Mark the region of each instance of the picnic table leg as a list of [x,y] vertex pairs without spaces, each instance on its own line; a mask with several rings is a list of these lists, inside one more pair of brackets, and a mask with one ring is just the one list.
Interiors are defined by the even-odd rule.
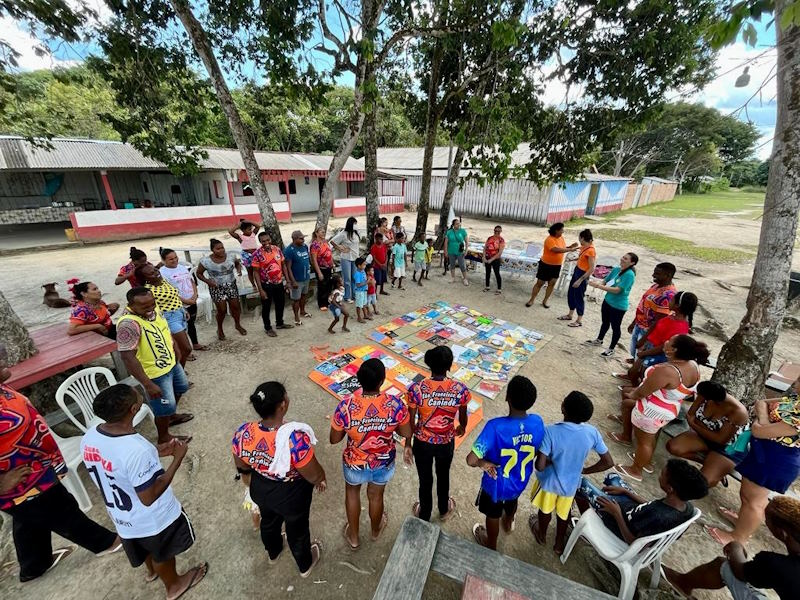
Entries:
[[128,377],[129,374],[125,365],[118,351],[115,350],[111,352],[111,357],[114,364],[115,369],[117,373],[117,380],[119,381]]

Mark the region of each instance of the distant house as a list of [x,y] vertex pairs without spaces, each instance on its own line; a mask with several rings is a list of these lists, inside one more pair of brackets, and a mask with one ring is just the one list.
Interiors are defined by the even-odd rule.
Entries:
[[[147,158],[130,145],[118,142],[78,139],[51,139],[49,149],[36,147],[20,137],[0,136],[0,225],[70,221],[78,237],[84,240],[116,239],[223,228],[229,227],[238,218],[259,219],[259,213],[240,154],[234,149],[206,148],[208,156],[201,164],[201,172],[194,176],[176,177],[160,162]],[[277,217],[282,221],[290,221],[293,214],[316,213],[332,157],[316,154],[257,152],[256,157]],[[350,157],[337,181],[333,209],[335,215],[364,214],[363,165]],[[381,207],[387,212],[402,211],[404,184],[401,178],[387,176],[379,182],[382,188]]]
[[[557,183],[541,188],[526,179],[511,178],[498,185],[479,186],[475,180],[468,178],[469,170],[462,168],[461,173],[464,185],[456,189],[453,200],[455,213],[489,218],[506,219],[545,224],[639,206],[651,201],[672,199],[675,192],[675,182],[649,182],[646,188],[625,177],[586,172],[575,181]],[[407,182],[405,195],[410,206],[416,206],[420,196],[424,148],[379,148],[377,152],[378,169],[383,173],[405,178]],[[445,190],[447,175],[452,157],[449,147],[436,147],[434,151],[430,203],[430,209],[440,209]],[[530,146],[522,143],[512,155],[512,165],[519,166],[529,162]]]

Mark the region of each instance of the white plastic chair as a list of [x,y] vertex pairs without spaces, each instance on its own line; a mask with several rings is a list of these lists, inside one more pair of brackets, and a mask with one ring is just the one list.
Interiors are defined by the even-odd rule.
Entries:
[[84,512],[88,512],[92,507],[92,503],[78,473],[78,467],[83,464],[80,448],[81,436],[77,436],[66,438],[61,437],[51,430],[51,433],[59,448],[65,460],[68,470],[66,476],[61,480],[66,489],[74,496],[78,503],[80,509]]
[[[103,375],[109,387],[117,383],[112,371],[104,367],[89,367],[69,376],[59,387],[56,393],[56,402],[71,422],[84,433],[94,425],[104,422],[94,414],[92,404],[94,399],[101,389],[98,384],[97,375]],[[149,416],[155,427],[154,415],[149,407],[145,402],[134,418],[133,424],[136,426]],[[67,406],[68,400],[72,400],[79,408],[84,422],[79,420]]]
[[203,316],[208,324],[212,323],[212,319],[213,303],[211,299],[209,289],[206,283],[198,281],[197,285],[198,293],[197,302],[198,316]]
[[566,562],[578,539],[582,537],[593,546],[600,556],[613,564],[619,569],[621,576],[621,584],[618,596],[619,600],[631,600],[636,590],[640,570],[653,563],[650,588],[656,588],[659,582],[661,567],[661,558],[664,553],[701,515],[701,511],[695,507],[693,516],[689,520],[666,532],[640,538],[629,545],[606,527],[597,513],[592,509],[587,510],[581,517],[572,532],[561,557],[562,565]]
[[511,239],[507,244],[506,248],[522,251],[525,249],[526,245],[522,240],[516,239]]

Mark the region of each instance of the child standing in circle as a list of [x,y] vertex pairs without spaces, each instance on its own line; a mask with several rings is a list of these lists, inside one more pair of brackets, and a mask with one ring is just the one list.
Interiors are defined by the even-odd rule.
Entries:
[[259,226],[244,219],[240,219],[239,224],[229,229],[228,233],[240,243],[241,247],[241,262],[246,268],[249,280],[254,289],[257,289],[252,264],[253,253],[258,249],[259,245],[257,237]]
[[429,272],[435,250],[434,246],[434,242],[433,238],[428,238],[426,241],[427,246],[425,252],[425,279],[429,279]]
[[[536,476],[531,493],[531,504],[538,509],[538,517],[532,514],[529,519],[529,527],[538,543],[543,545],[546,541],[547,530],[554,510],[557,516],[556,537],[553,550],[559,556],[563,553],[566,542],[567,526],[574,496],[581,483],[581,476],[606,470],[615,464],[598,430],[588,423],[593,413],[593,404],[585,394],[573,390],[563,401],[561,407],[564,421],[546,427],[545,434],[535,462]],[[584,468],[584,462],[592,449],[601,457],[595,464]]]
[[510,381],[507,388],[506,401],[509,407],[509,415],[488,420],[467,457],[467,465],[481,468],[484,472],[476,504],[480,512],[485,515],[485,526],[477,522],[473,527],[473,534],[477,543],[492,550],[496,550],[501,521],[503,529],[507,534],[512,531],[519,498],[533,474],[536,451],[541,444],[545,430],[543,421],[539,415],[526,413],[536,402],[537,392],[535,385],[527,377],[516,375]]
[[372,308],[372,314],[377,315],[379,314],[377,310],[377,283],[374,274],[374,269],[372,264],[370,264],[365,266],[365,272],[367,276],[367,301],[366,312],[369,314],[370,305]]
[[329,312],[334,317],[328,329],[328,333],[335,334],[334,327],[339,321],[339,317],[343,316],[342,332],[349,332],[347,325],[349,314],[344,304],[344,299],[345,289],[342,277],[336,274],[332,279],[332,285],[333,289],[329,296]]
[[391,284],[394,288],[395,282],[399,277],[398,289],[403,289],[402,282],[405,275],[407,249],[405,245],[405,236],[401,233],[396,235],[394,245],[392,246],[391,253],[394,267],[394,271]]
[[367,311],[367,276],[365,272],[365,258],[359,257],[354,262],[356,269],[353,275],[353,281],[355,293],[355,303],[358,323],[363,323],[367,320],[372,320]]
[[420,241],[416,241],[413,246],[413,252],[414,272],[411,280],[418,282],[418,286],[422,286],[423,273],[425,269],[425,264],[427,249],[427,243]]

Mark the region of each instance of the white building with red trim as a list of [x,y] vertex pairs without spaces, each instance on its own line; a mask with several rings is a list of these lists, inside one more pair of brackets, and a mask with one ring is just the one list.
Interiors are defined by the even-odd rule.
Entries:
[[[227,228],[240,218],[259,220],[259,213],[239,151],[233,149],[205,148],[208,157],[201,161],[201,171],[194,176],[176,177],[162,163],[146,157],[130,145],[118,142],[80,139],[52,139],[45,146],[32,144],[20,137],[0,135],[0,225],[58,222],[70,222],[78,238],[89,241],[119,239]],[[256,157],[278,221],[290,221],[293,215],[317,212],[332,157],[318,154],[257,152]],[[349,158],[337,180],[332,210],[335,217],[365,213],[363,162]],[[403,211],[406,182],[401,177],[382,175],[379,181],[381,211],[388,214]]]

